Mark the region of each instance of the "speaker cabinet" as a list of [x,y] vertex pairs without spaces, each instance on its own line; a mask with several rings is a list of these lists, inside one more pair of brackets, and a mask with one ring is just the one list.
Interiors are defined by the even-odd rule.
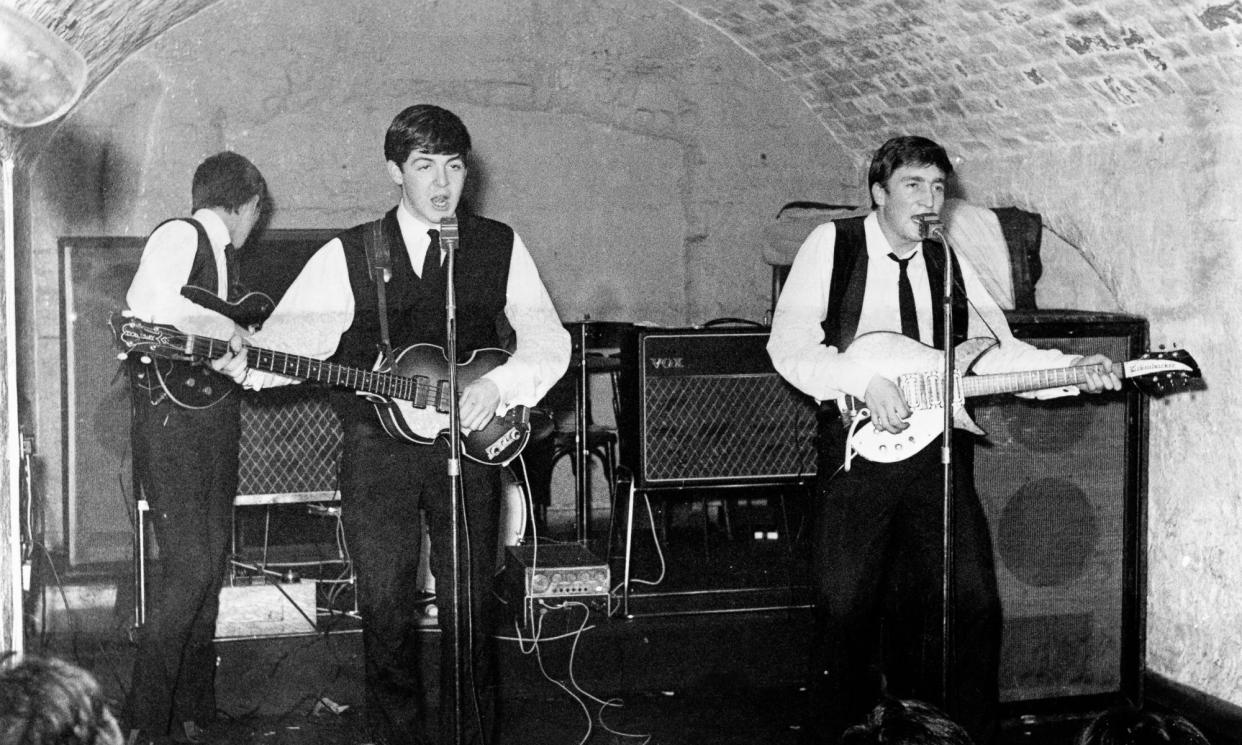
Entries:
[[238,495],[242,497],[265,497],[269,503],[335,499],[342,438],[339,420],[327,401],[327,389],[301,385],[246,392],[242,394]]
[[[1002,701],[1028,712],[1035,702],[1073,698],[1090,707],[1089,701],[1138,700],[1143,648],[1143,524],[1145,516],[1146,402],[1138,392],[1122,393],[1033,401],[1008,396],[985,400],[975,410],[976,420],[989,435],[976,447],[976,485],[992,531],[1004,622],[1000,680]],[[1015,335],[1037,346],[1084,354],[1100,352],[1119,362],[1146,352],[1147,323],[1138,317],[1054,311],[1010,313],[1010,322]]]
[[764,327],[702,329],[635,329],[622,343],[621,400],[621,462],[632,471],[636,487],[645,489],[787,483],[804,479],[815,473],[815,402],[785,383],[774,370],[765,349],[769,333]]
[[[124,307],[126,292],[138,265],[146,239],[130,237],[67,237],[60,240],[62,378],[60,410],[63,457],[64,522],[70,565],[126,561],[131,557],[133,538],[133,486],[129,443],[130,401],[127,376],[118,375],[117,349],[107,322],[114,312]],[[280,396],[250,398],[243,410],[241,493],[331,491],[335,488],[334,441],[320,438],[336,420],[322,402],[310,404],[300,392],[287,399]],[[242,251],[242,275],[251,289],[264,292],[278,300],[310,255],[334,234],[326,230],[269,230]],[[295,428],[287,435],[277,434],[272,428],[286,425]],[[330,485],[324,469],[332,470]]]

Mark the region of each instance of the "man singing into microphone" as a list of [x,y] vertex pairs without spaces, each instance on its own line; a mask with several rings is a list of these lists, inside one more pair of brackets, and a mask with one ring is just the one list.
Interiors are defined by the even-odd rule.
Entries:
[[[441,240],[442,220],[457,217],[461,249],[454,253],[457,343],[463,362],[475,349],[504,347],[509,328],[517,340],[511,357],[463,387],[459,398],[462,429],[475,431],[515,405],[534,406],[567,369],[571,344],[525,244],[509,226],[459,210],[471,144],[466,127],[454,113],[432,105],[413,105],[396,115],[387,132],[384,145],[387,172],[400,191],[400,203],[377,222],[392,265],[381,287],[372,279],[366,237],[376,223],[357,225],[326,244],[309,261],[251,344],[371,370],[379,346],[388,341],[396,351],[419,342],[446,346],[446,242]],[[468,580],[469,603],[462,601],[461,638],[473,640],[473,659],[462,660],[464,684],[460,701],[454,695],[453,609],[449,599],[458,587],[451,570],[449,451],[442,438],[431,445],[415,444],[386,435],[372,404],[348,390],[336,390],[331,399],[343,426],[344,444],[339,477],[344,528],[356,574],[364,644],[368,725],[375,742],[393,745],[427,741],[419,658],[417,583],[422,511],[428,519],[441,629],[440,742],[451,743],[458,726],[466,742],[489,741],[494,722],[494,653],[485,613],[498,550],[499,468],[461,459],[461,479],[466,513],[459,523],[461,577]],[[291,381],[247,368],[244,353],[217,361],[224,371],[252,389]]]
[[[844,393],[866,403],[872,420],[862,425],[895,434],[907,428],[911,410],[895,382],[847,352],[851,342],[865,333],[901,334],[942,350],[945,246],[922,237],[937,223],[953,168],[943,147],[925,138],[906,136],[890,139],[874,154],[868,176],[872,213],[817,226],[799,249],[774,313],[768,351],[779,374],[821,403],[819,422],[818,494],[813,549],[816,605],[806,730],[809,743],[836,743],[844,727],[861,721],[883,693],[942,704],[969,732],[977,745],[989,745],[995,732],[1001,616],[988,526],[974,487],[972,436],[957,429],[954,438],[954,629],[947,701],[941,683],[943,469],[939,437],[911,457],[887,465],[856,457],[843,469],[847,433],[834,402]],[[980,373],[1098,364],[1108,371],[1088,374],[1087,390],[1119,389],[1121,383],[1101,354],[1080,358],[1052,350],[1039,350],[1013,338],[1002,313],[969,264],[953,252],[952,348],[969,337],[995,337],[1001,344],[981,358],[974,371]],[[1040,392],[1041,397],[1077,391]]]

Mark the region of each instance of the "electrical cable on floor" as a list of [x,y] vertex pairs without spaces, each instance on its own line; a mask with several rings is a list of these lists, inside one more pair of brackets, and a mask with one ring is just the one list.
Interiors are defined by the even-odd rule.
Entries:
[[[610,707],[623,707],[623,702],[616,698],[605,701],[587,692],[578,683],[573,670],[579,642],[586,631],[596,627],[588,624],[591,611],[585,603],[578,601],[566,601],[553,605],[540,600],[541,611],[535,620],[531,638],[527,642],[515,618],[514,623],[516,637],[496,637],[500,639],[517,641],[522,655],[535,655],[540,671],[544,678],[564,691],[582,710],[587,720],[587,731],[577,745],[584,745],[589,740],[597,720],[601,729],[615,736],[626,738],[642,738],[639,745],[646,745],[653,735],[625,733],[610,728],[603,720],[603,711]],[[566,685],[549,674],[544,663],[539,643],[567,639],[573,639],[568,660],[568,678],[572,687]],[[575,607],[583,610],[582,620],[577,629],[571,632],[553,637],[543,637],[543,621],[549,611],[570,609]],[[593,717],[586,700],[601,704],[599,712]]]
[[[587,722],[586,732],[577,745],[584,745],[590,738],[593,728],[593,720],[590,710],[582,699],[571,689],[560,681],[555,679],[548,673],[543,661],[539,645],[539,638],[541,634],[543,619],[547,613],[540,613],[529,652],[523,649],[523,654],[534,654],[540,671],[544,678],[563,690],[582,710]],[[585,618],[583,625],[575,632],[569,635],[576,640],[585,629]],[[554,607],[540,601],[545,611]],[[570,663],[571,667],[573,659],[571,651]]]
[[569,659],[568,673],[569,678],[575,689],[584,696],[601,705],[597,717],[601,728],[607,732],[616,736],[626,738],[642,738],[640,745],[645,745],[650,742],[653,734],[626,733],[612,729],[604,722],[603,717],[604,710],[610,707],[620,708],[624,706],[624,701],[617,697],[605,701],[587,692],[578,684],[574,671],[574,661],[578,644],[582,634],[586,629],[586,622],[589,617],[590,611],[586,605],[579,601],[570,601],[563,604],[581,607],[584,612],[583,621],[574,637]]

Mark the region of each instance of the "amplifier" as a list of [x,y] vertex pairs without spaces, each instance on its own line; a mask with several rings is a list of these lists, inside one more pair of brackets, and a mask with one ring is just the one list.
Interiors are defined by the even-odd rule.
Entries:
[[610,571],[608,565],[578,543],[542,545],[537,550],[532,546],[512,546],[507,548],[503,580],[504,594],[511,608],[522,607],[522,620],[525,628],[532,628],[539,609],[555,607],[565,601],[583,602],[592,609],[606,609],[610,588]]
[[633,474],[637,487],[645,489],[702,486],[762,485],[800,482],[816,474],[815,402],[786,383],[775,371],[765,350],[769,335],[767,327],[722,328],[668,329],[637,328],[622,344],[622,370],[619,384],[621,461]]

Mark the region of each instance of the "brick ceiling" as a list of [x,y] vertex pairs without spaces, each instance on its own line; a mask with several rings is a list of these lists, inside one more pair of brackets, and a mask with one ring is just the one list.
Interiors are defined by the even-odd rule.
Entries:
[[[1234,110],[1226,105],[1242,86],[1242,0],[667,0],[720,31],[764,63],[800,95],[834,137],[849,150],[866,149],[879,133],[917,130],[956,144],[958,151],[1011,150],[1212,126]],[[216,0],[15,0],[16,8],[51,28],[82,52],[91,68],[88,91],[134,51]]]

